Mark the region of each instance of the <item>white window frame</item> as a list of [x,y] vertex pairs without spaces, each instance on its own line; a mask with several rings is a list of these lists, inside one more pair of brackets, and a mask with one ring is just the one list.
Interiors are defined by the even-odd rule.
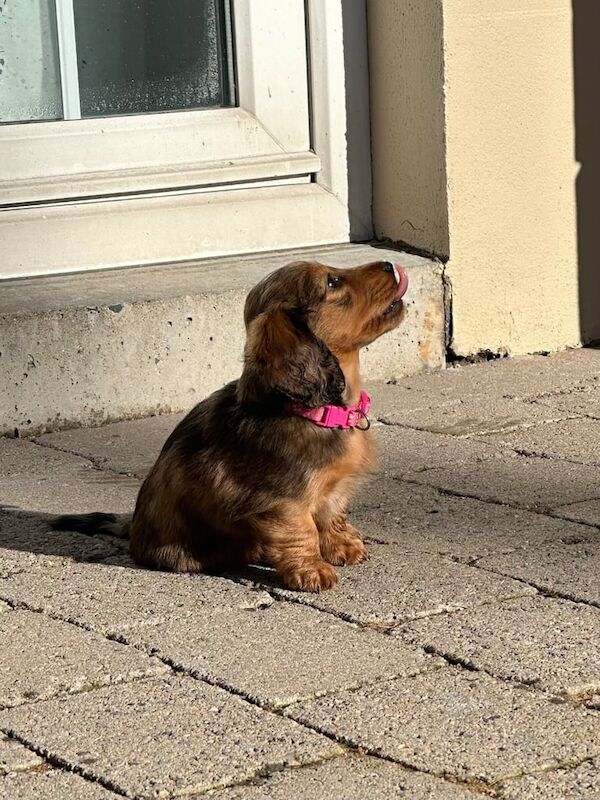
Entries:
[[275,178],[288,174],[280,163],[300,161],[304,166],[312,154],[311,167],[318,169],[310,144],[304,1],[296,0],[232,0],[237,30],[235,43],[239,77],[237,89],[240,107],[102,117],[81,119],[72,0],[56,0],[64,120],[0,126],[0,195],[3,203],[27,203],[130,192],[213,185],[216,171],[226,164],[239,169],[230,169],[221,182],[253,179],[252,164],[256,159],[256,179],[265,179],[265,157],[273,156]]
[[[311,134],[310,149],[290,153],[283,150],[251,155],[244,160],[227,159],[187,164],[177,173],[178,191],[160,191],[164,166],[141,167],[128,185],[132,194],[119,193],[123,189],[121,172],[86,175],[78,172],[79,192],[90,182],[89,198],[65,200],[64,175],[56,176],[56,200],[6,207],[0,211],[0,278],[6,278],[178,261],[192,261],[211,257],[294,248],[349,241],[345,89],[341,0],[307,0]],[[202,136],[213,136],[211,121],[215,119],[214,147],[226,137],[218,112],[202,111]],[[149,135],[158,136],[163,119],[171,120],[175,115],[148,115]],[[236,116],[246,110],[225,110],[234,127]],[[248,8],[262,6],[264,1],[245,0]],[[116,194],[97,197],[107,186]],[[192,124],[187,111],[181,125]],[[26,126],[34,137],[38,125]],[[107,129],[114,120],[99,120]],[[184,189],[186,175],[192,186]],[[172,187],[171,175],[163,178]]]

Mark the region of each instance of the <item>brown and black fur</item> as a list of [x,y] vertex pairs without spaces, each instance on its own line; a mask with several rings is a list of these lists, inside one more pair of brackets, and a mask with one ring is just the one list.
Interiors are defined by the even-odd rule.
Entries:
[[354,405],[360,396],[359,349],[398,325],[403,315],[402,302],[394,299],[397,286],[388,262],[375,262],[353,269],[336,269],[313,262],[299,262],[277,270],[252,289],[244,306],[247,335],[243,374],[196,406],[172,432],[141,488],[132,520],[125,526],[114,523],[110,514],[58,518],[53,527],[130,536],[130,552],[137,563],[152,568],[183,572],[219,571],[258,562],[272,564],[287,587],[314,592],[336,584],[335,565],[360,563],[368,554],[359,533],[346,520],[348,503],[356,482],[374,466],[375,454],[371,432],[359,429],[341,430],[318,427],[309,420],[288,413],[292,403],[314,408],[328,403]]

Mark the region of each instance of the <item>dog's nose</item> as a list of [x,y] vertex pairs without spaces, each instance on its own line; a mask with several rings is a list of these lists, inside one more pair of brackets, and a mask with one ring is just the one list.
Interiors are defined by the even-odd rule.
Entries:
[[392,262],[387,261],[382,263],[382,268],[384,271],[389,273],[394,274],[395,270],[394,265]]

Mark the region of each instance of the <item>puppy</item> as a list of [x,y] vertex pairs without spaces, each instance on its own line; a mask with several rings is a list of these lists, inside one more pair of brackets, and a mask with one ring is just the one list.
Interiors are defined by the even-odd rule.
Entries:
[[336,584],[335,565],[360,563],[368,554],[359,532],[347,522],[347,505],[358,479],[374,467],[375,450],[367,415],[369,399],[360,386],[359,350],[400,324],[408,281],[402,268],[384,260],[350,269],[339,269],[312,262],[293,263],[273,272],[253,288],[247,297],[244,314],[247,336],[242,375],[198,404],[175,428],[141,487],[132,520],[120,526],[113,515],[99,514],[57,518],[52,527],[89,533],[102,532],[130,537],[130,552],[135,562],[150,568],[181,572],[221,571],[263,562],[274,567],[286,588],[316,592]]

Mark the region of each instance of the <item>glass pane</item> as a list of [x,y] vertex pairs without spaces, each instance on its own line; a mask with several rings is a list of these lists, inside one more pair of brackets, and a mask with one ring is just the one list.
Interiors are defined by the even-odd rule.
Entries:
[[14,122],[34,120],[54,120],[62,117],[62,108],[58,54],[56,20],[53,0],[0,0],[0,122]]
[[92,0],[74,0],[76,39],[82,117],[140,113],[233,105],[233,84],[231,64],[231,38],[228,20],[228,0]]

